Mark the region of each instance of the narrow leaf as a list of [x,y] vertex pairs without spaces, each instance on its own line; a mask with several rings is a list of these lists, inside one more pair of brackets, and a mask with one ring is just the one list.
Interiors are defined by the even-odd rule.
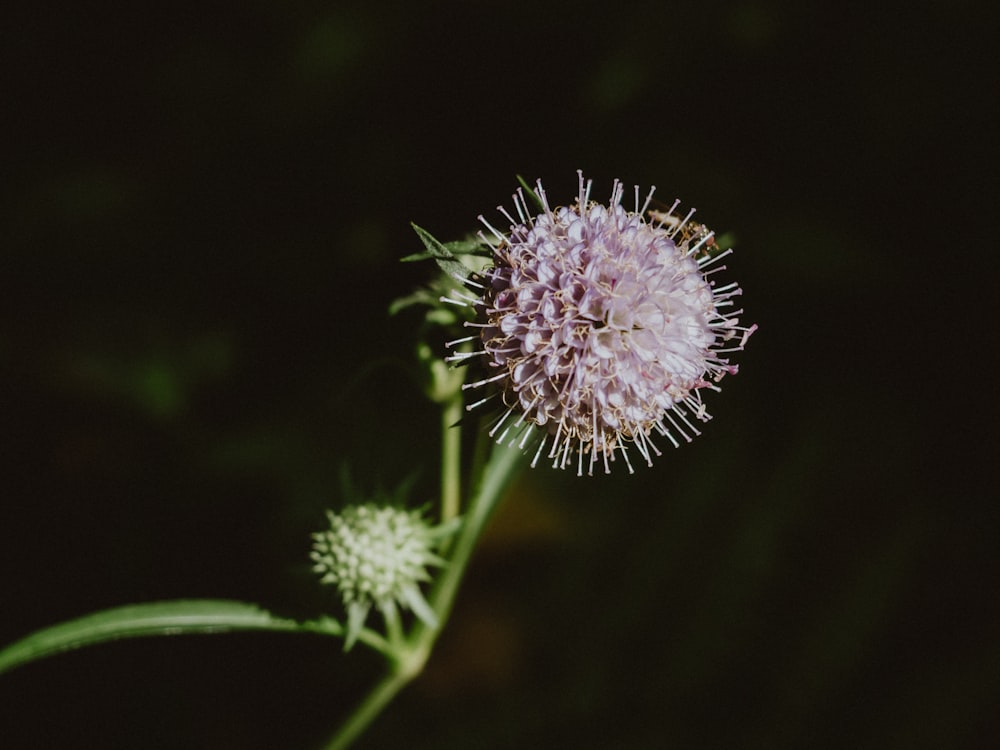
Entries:
[[492,253],[492,248],[482,240],[474,237],[472,237],[462,240],[457,240],[443,244],[452,254],[458,255],[490,256]]
[[544,210],[544,204],[539,196],[533,187],[529,185],[523,176],[517,174],[517,180],[521,186],[527,193],[530,200],[535,206],[537,210],[542,211]]
[[255,605],[231,600],[176,600],[118,607],[91,614],[37,631],[0,650],[0,673],[29,662],[62,652],[86,646],[128,638],[151,636],[248,631],[319,632],[338,636],[343,632],[339,624],[329,619],[304,623],[277,617]]
[[407,296],[398,298],[391,303],[389,309],[389,314],[394,315],[404,309],[417,305],[435,306],[438,302],[438,297],[432,294],[426,289],[418,289]]
[[454,278],[463,279],[469,276],[471,270],[460,262],[448,247],[435,238],[427,231],[415,224],[410,224],[425,246],[427,252],[408,256],[402,259],[405,262],[428,259],[433,259],[446,274]]
[[456,260],[454,254],[442,243],[435,238],[430,233],[413,223],[411,225],[423,243],[425,248],[423,252],[413,254],[406,256],[401,259],[402,262],[413,262],[422,261],[430,259],[437,260],[441,259],[448,260]]

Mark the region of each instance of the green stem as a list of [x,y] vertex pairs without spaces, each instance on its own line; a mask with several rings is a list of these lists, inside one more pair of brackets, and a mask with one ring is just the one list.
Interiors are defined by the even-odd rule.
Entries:
[[327,745],[325,750],[342,750],[350,745],[369,725],[381,712],[401,689],[413,678],[409,675],[397,670],[393,670],[379,681],[352,713],[345,723]]
[[386,632],[390,649],[385,653],[389,656],[399,651],[404,642],[403,630],[399,612],[394,602],[383,611],[386,628]]
[[[442,624],[448,618],[459,586],[472,553],[484,528],[508,484],[523,464],[525,456],[518,448],[499,445],[494,445],[488,462],[483,471],[481,479],[464,517],[460,533],[452,556],[438,579],[428,600]],[[421,623],[416,626],[410,642],[432,644],[440,629],[429,628]]]
[[463,395],[459,389],[444,405],[442,410],[441,497],[441,523],[446,523],[459,516],[461,491],[461,438],[462,432],[460,422],[463,415]]

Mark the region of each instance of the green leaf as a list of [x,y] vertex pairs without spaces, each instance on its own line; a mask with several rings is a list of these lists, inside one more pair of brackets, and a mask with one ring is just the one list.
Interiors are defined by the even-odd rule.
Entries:
[[0,673],[29,662],[62,652],[86,646],[134,637],[250,631],[311,632],[342,636],[343,628],[337,621],[327,618],[301,623],[290,619],[280,618],[253,604],[228,600],[176,600],[123,606],[94,613],[34,632],[0,651]]
[[517,175],[517,180],[521,186],[527,193],[529,198],[538,211],[544,211],[544,204],[540,197],[532,186],[529,185],[523,176]]
[[463,279],[469,276],[471,270],[464,265],[448,247],[435,238],[428,232],[415,224],[411,224],[426,248],[427,252],[408,256],[401,260],[407,262],[428,259],[433,259],[444,272],[453,278]]
[[434,294],[430,289],[418,289],[406,296],[398,298],[391,303],[389,309],[389,314],[394,315],[407,308],[419,305],[425,305],[431,307],[439,305],[439,294]]
[[436,259],[441,258],[452,259],[456,256],[442,243],[421,227],[411,222],[412,227],[425,246],[426,250],[425,252],[404,257],[401,261],[406,262],[429,259]]
[[468,255],[480,257],[487,257],[491,256],[493,251],[491,247],[478,237],[470,237],[466,239],[453,241],[443,244],[453,255]]

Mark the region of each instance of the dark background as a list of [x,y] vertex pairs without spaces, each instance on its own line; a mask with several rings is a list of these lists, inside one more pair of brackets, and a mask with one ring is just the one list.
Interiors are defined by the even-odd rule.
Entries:
[[[323,524],[323,508],[341,503],[337,477],[346,463],[362,488],[391,487],[419,469],[418,496],[433,497],[437,448],[436,418],[408,371],[417,317],[387,317],[388,302],[430,278],[430,269],[396,262],[420,248],[408,222],[456,239],[509,200],[517,174],[542,179],[555,202],[571,201],[581,167],[603,201],[615,176],[684,199],[712,227],[736,236],[729,276],[743,284],[747,321],[760,324],[735,377],[707,401],[715,418],[701,438],[636,473],[586,479],[538,468],[518,482],[492,527],[427,672],[379,719],[361,747],[511,748],[515,747],[976,748],[1000,737],[993,470],[995,279],[997,72],[991,60],[1000,25],[989,3],[695,2],[320,3],[68,4],[4,10],[0,293],[0,520],[1,642],[102,607],[180,597],[238,598],[303,618],[337,608],[307,570],[308,534]],[[311,748],[327,734],[379,673],[376,658],[312,636],[238,635],[122,643],[53,658],[0,676],[0,743],[5,748]]]

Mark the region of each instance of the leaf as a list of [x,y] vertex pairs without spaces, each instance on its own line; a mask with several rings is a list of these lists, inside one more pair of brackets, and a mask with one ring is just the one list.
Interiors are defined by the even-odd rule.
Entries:
[[91,614],[34,632],[0,651],[0,673],[32,661],[76,648],[134,637],[250,631],[311,632],[342,636],[343,628],[335,620],[324,618],[304,623],[277,617],[253,604],[229,600],[175,600],[117,607]]
[[453,259],[454,255],[447,247],[428,232],[414,223],[410,223],[412,227],[425,246],[426,250],[424,253],[419,253],[404,257],[401,261],[405,262],[429,259],[436,259],[440,258]]
[[538,194],[527,182],[523,176],[517,175],[517,180],[521,186],[527,193],[529,198],[535,206],[537,210],[544,211],[545,207],[543,202]]
[[445,245],[436,239],[428,232],[415,224],[411,224],[426,248],[426,252],[408,256],[401,259],[406,262],[429,259],[433,259],[445,273],[454,278],[463,279],[469,276],[471,270],[460,262],[453,252]]
[[420,305],[435,306],[438,304],[440,295],[433,294],[429,289],[418,289],[406,296],[398,298],[390,304],[389,311],[389,315],[395,315],[402,310],[414,306]]
[[449,251],[455,255],[469,255],[483,257],[488,257],[492,255],[493,249],[479,237],[468,237],[470,238],[444,243],[444,245]]

